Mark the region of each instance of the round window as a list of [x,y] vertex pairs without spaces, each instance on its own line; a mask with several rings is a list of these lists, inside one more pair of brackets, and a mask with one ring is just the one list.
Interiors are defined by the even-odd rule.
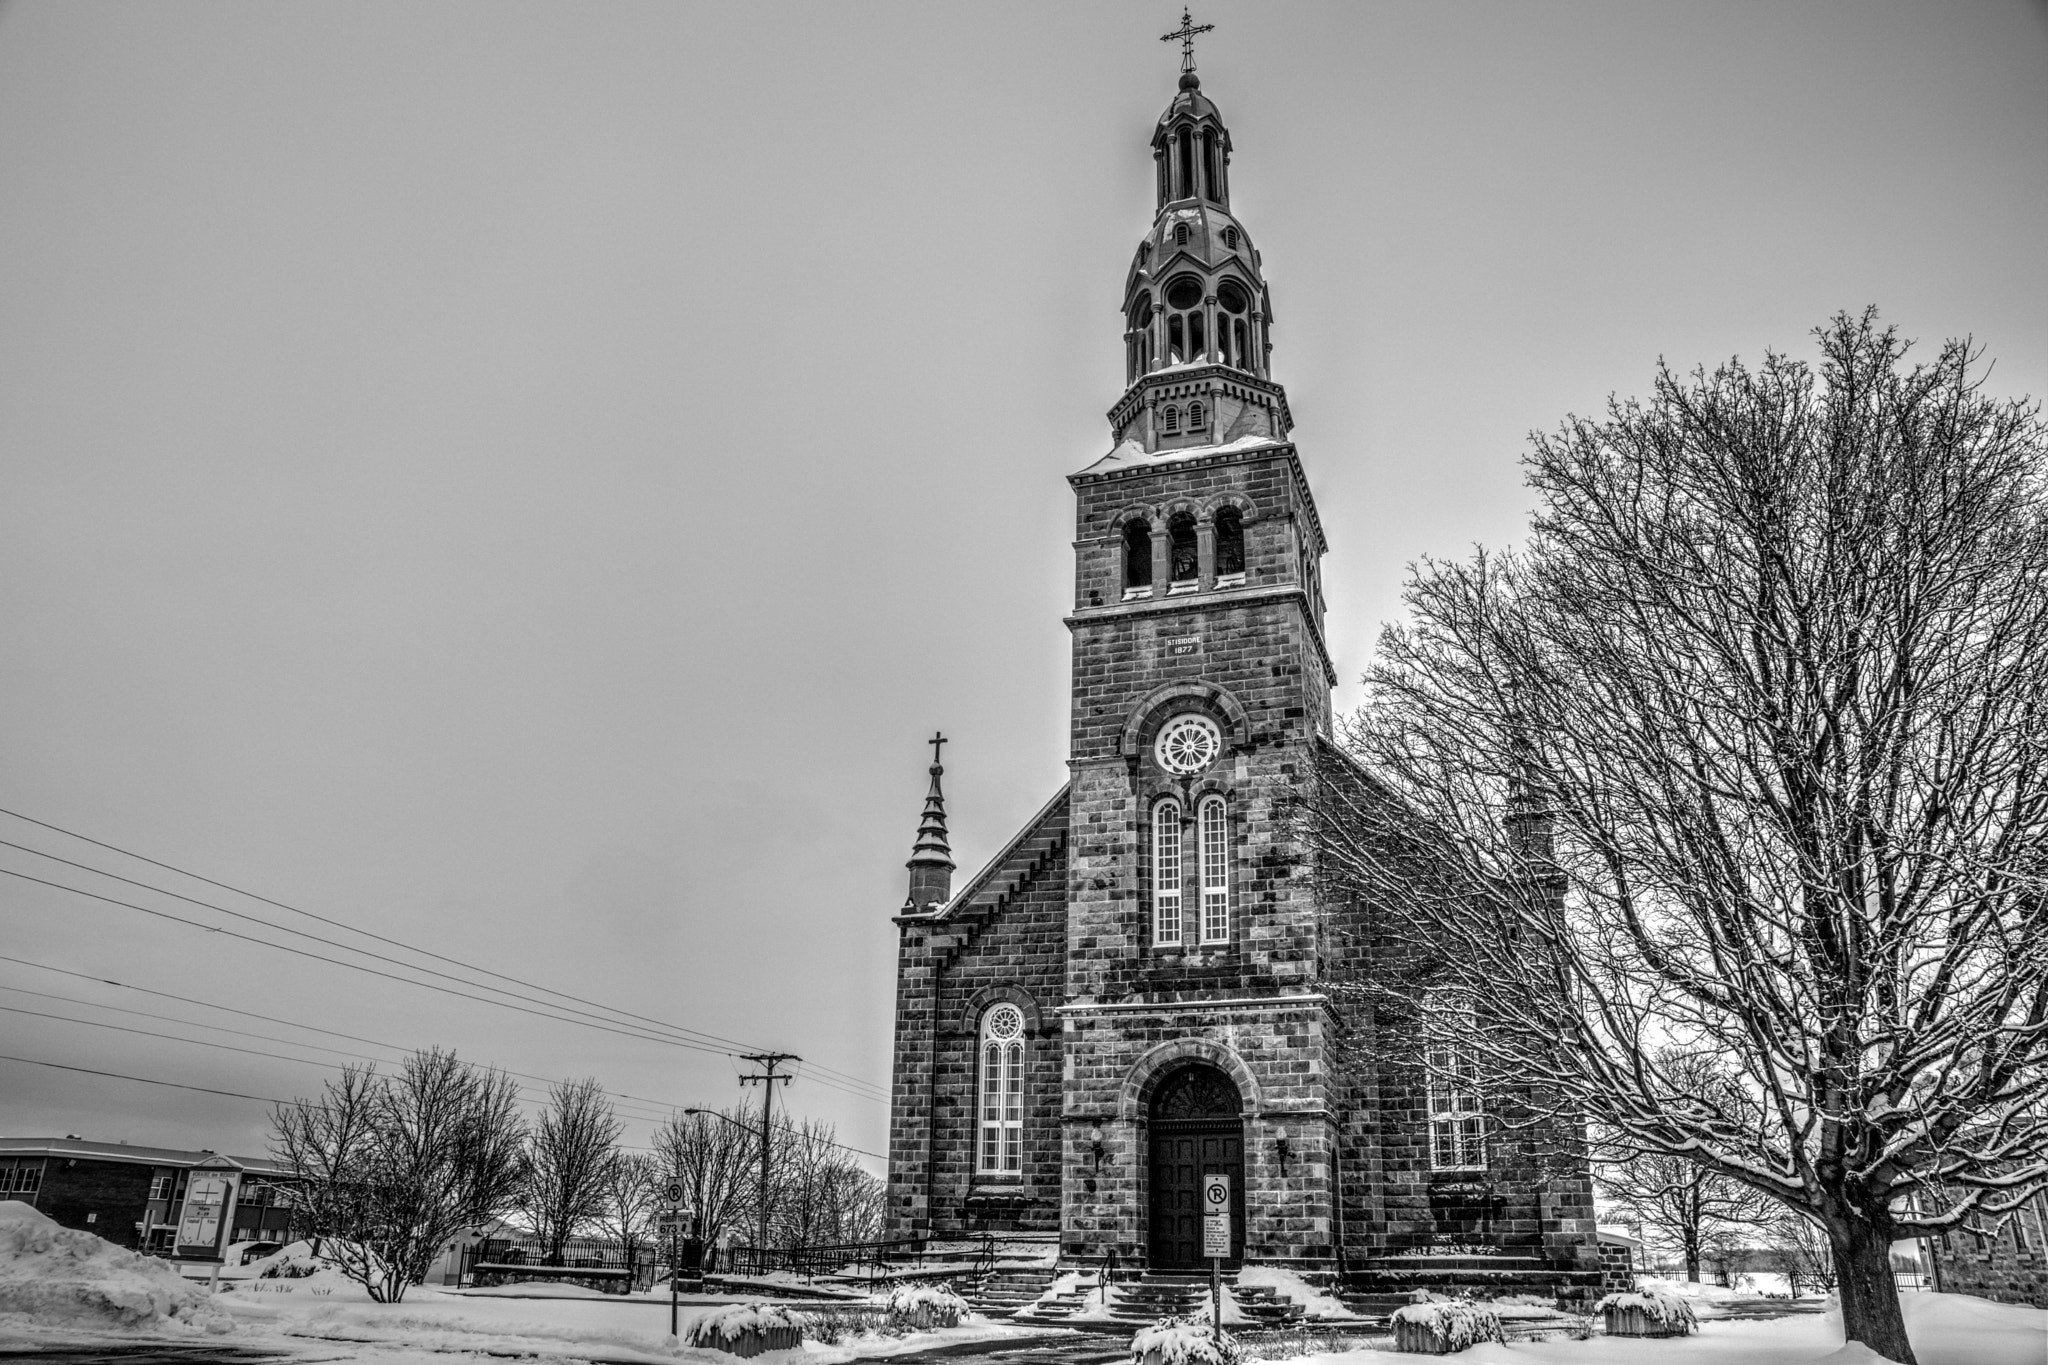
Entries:
[[1208,767],[1221,754],[1222,738],[1218,727],[1206,717],[1192,714],[1183,714],[1172,719],[1163,727],[1155,746],[1155,759],[1161,768],[1178,775],[1193,775]]
[[995,1041],[1007,1041],[1020,1035],[1023,1028],[1021,1012],[1013,1005],[1003,1004],[990,1011],[985,1020],[985,1031],[988,1038]]
[[1170,307],[1180,310],[1191,309],[1200,304],[1203,295],[1202,286],[1196,278],[1189,276],[1181,276],[1172,281],[1166,291],[1166,301]]
[[1247,310],[1249,301],[1243,289],[1233,281],[1225,281],[1218,287],[1217,296],[1219,305],[1227,312],[1233,314],[1242,314]]

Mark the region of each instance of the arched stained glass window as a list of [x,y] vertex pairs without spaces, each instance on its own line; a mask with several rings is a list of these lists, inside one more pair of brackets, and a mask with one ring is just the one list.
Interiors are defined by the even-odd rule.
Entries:
[[1198,809],[1200,886],[1202,899],[1201,918],[1201,941],[1205,944],[1228,942],[1230,935],[1230,901],[1229,848],[1227,806],[1223,797],[1212,795],[1202,801]]
[[1159,946],[1177,946],[1183,942],[1182,913],[1182,816],[1179,802],[1168,799],[1154,807],[1152,826],[1152,858],[1154,914],[1154,943]]
[[1024,1042],[1022,1013],[1015,1005],[1006,1003],[994,1006],[983,1015],[981,1030],[980,1141],[978,1147],[977,1169],[984,1173],[1021,1173],[1022,1088]]

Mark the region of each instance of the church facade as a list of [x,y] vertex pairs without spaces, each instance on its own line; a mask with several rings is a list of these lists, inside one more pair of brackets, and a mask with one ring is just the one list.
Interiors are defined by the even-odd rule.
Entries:
[[1057,1235],[1063,1259],[1175,1270],[1203,1266],[1197,1185],[1211,1171],[1232,1177],[1232,1259],[1413,1280],[1418,1269],[1493,1266],[1581,1278],[1598,1264],[1584,1155],[1562,1162],[1481,1110],[1456,1073],[1355,987],[1393,959],[1370,907],[1323,891],[1291,814],[1330,759],[1333,684],[1318,567],[1327,548],[1282,387],[1271,377],[1273,308],[1252,236],[1230,207],[1231,136],[1190,66],[1153,134],[1157,211],[1124,281],[1126,388],[1109,412],[1111,451],[1069,478],[1076,500],[1069,780],[985,868],[955,889],[937,761],[900,914],[887,1235],[949,1239],[993,1231]]

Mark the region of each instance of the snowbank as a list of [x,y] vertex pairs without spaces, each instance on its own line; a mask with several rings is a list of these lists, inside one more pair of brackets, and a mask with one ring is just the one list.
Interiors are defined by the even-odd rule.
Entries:
[[171,1326],[217,1333],[232,1331],[232,1321],[214,1306],[204,1286],[187,1281],[168,1263],[117,1247],[92,1233],[63,1228],[22,1201],[0,1201],[0,1312],[22,1315],[35,1325],[133,1329]]
[[1343,1303],[1331,1295],[1314,1287],[1293,1271],[1261,1265],[1246,1265],[1238,1273],[1238,1284],[1253,1288],[1271,1288],[1282,1298],[1303,1306],[1308,1318],[1315,1320],[1330,1319],[1348,1320],[1356,1317]]

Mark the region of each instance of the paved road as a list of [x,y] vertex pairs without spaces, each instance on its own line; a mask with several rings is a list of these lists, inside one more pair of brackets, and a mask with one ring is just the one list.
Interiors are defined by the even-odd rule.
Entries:
[[78,1345],[44,1346],[12,1343],[0,1344],[0,1362],[29,1361],[54,1365],[249,1365],[280,1360],[291,1354],[297,1362],[306,1357],[285,1351],[199,1343],[136,1342],[86,1346]]

